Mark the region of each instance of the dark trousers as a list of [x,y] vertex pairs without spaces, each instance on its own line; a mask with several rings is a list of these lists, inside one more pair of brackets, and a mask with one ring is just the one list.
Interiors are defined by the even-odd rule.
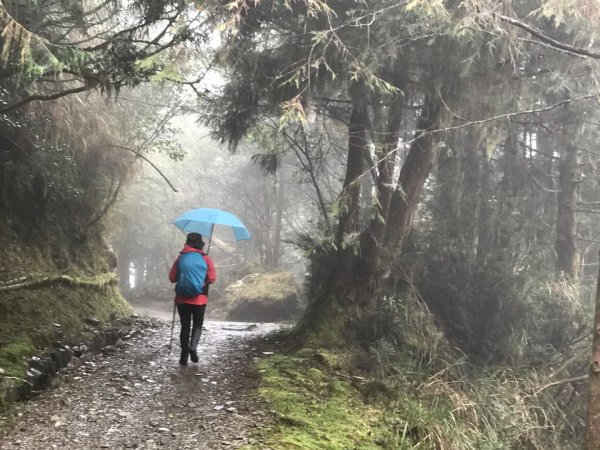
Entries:
[[[206,305],[177,304],[177,309],[179,314],[181,325],[180,340],[181,350],[182,354],[186,354],[191,350],[195,352],[202,333],[202,329]],[[190,329],[191,331],[191,340],[190,337]]]

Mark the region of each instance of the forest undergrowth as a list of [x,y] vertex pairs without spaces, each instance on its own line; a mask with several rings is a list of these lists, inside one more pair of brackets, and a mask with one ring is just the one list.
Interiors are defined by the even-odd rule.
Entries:
[[[34,383],[35,375],[27,372],[32,357],[42,355],[58,346],[82,344],[88,338],[93,337],[97,330],[115,320],[132,314],[131,308],[120,294],[114,280],[107,276],[110,272],[106,264],[106,257],[103,247],[98,243],[90,243],[86,250],[81,249],[81,258],[71,257],[69,267],[58,266],[51,256],[53,245],[68,245],[56,235],[52,245],[41,243],[31,247],[37,250],[23,253],[17,241],[4,240],[2,254],[4,261],[12,261],[13,266],[3,268],[1,281],[6,283],[2,285],[3,292],[0,298],[0,367],[4,370],[0,376],[0,408],[15,398],[9,392],[25,384]],[[28,284],[30,288],[18,288]]]
[[[527,359],[528,354],[538,354],[542,336],[525,338],[526,330],[513,330],[514,337],[503,342],[511,347],[503,350],[502,355],[513,355],[501,361],[484,362],[459,350],[413,288],[400,296],[382,298],[377,315],[378,329],[383,330],[372,346],[330,344],[313,340],[298,351],[261,360],[259,369],[263,374],[261,394],[278,415],[279,422],[267,435],[277,449],[330,449],[355,448],[491,450],[496,449],[580,449],[584,418],[584,378],[571,375],[585,364],[586,352],[575,352],[573,347],[552,350],[544,361]],[[553,288],[534,289],[536,305],[542,306],[540,296],[544,294],[556,300],[557,285]],[[554,322],[563,320],[565,328],[572,316],[565,314],[552,317]],[[525,302],[531,299],[526,296],[521,299]],[[588,347],[588,341],[578,345]],[[541,333],[540,319],[537,330]]]

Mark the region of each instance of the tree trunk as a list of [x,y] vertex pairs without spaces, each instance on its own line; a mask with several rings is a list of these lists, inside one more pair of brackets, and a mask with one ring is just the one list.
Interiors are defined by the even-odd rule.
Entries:
[[491,228],[492,218],[491,195],[492,191],[491,187],[493,170],[490,158],[485,152],[482,158],[479,207],[479,214],[477,222],[477,245],[476,262],[481,267],[486,261],[492,247],[492,235]]
[[577,149],[571,145],[566,145],[561,153],[561,157],[559,171],[559,190],[557,202],[556,233],[556,242],[555,246],[556,256],[556,269],[557,273],[562,274],[569,278],[573,279],[577,277],[578,260],[577,239],[577,226],[576,211],[577,201],[576,192],[578,181],[578,158]]
[[384,140],[378,143],[376,154],[378,165],[378,176],[376,186],[377,201],[373,208],[373,216],[365,230],[361,233],[360,242],[360,259],[355,276],[358,286],[358,301],[362,303],[374,299],[381,283],[380,259],[386,225],[386,217],[388,213],[393,190],[393,178],[395,163],[397,155],[396,149],[399,139],[403,98],[399,93],[393,100],[388,113]]
[[396,189],[392,195],[387,220],[384,241],[384,245],[389,252],[391,258],[395,257],[402,245],[402,241],[411,229],[414,215],[417,208],[423,187],[435,160],[435,154],[433,134],[429,133],[437,127],[441,106],[439,97],[426,96],[420,116],[418,120],[416,133],[407,156],[401,168]]
[[358,221],[360,193],[360,183],[356,182],[362,174],[365,148],[368,144],[369,119],[367,105],[367,94],[366,89],[362,83],[355,83],[350,88],[352,99],[352,109],[348,131],[349,135],[348,144],[348,151],[346,172],[342,192],[339,199],[339,216],[337,238],[338,246],[343,242],[345,234],[355,232],[357,227]]
[[[511,242],[518,236],[516,232],[519,228],[520,224],[515,222],[514,215],[515,211],[519,210],[521,198],[524,194],[523,192],[525,175],[523,169],[523,164],[521,160],[517,131],[515,124],[508,124],[506,135],[504,142],[504,149],[502,161],[502,180],[500,184],[500,188],[496,196],[498,199],[499,213],[494,223],[496,247],[507,251],[511,251]],[[508,256],[504,251],[501,255]]]
[[480,154],[477,150],[471,143],[476,141],[473,133],[469,132],[465,137],[466,142],[463,148],[464,156],[461,203],[459,214],[459,230],[469,262],[469,269],[475,260],[477,244],[477,223],[479,212],[479,199],[481,195],[481,166],[480,162],[481,158]]
[[600,447],[600,272],[599,270],[597,285],[595,308],[595,315],[593,339],[589,371],[589,383],[587,400],[586,431],[585,450],[598,450]]
[[275,176],[279,178],[276,188],[276,209],[275,226],[273,242],[273,246],[272,269],[278,269],[281,264],[281,241],[282,227],[284,203],[284,178],[280,173]]

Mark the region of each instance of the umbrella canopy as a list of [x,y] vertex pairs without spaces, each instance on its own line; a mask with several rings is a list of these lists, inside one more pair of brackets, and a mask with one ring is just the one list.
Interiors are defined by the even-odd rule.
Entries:
[[186,233],[195,232],[207,237],[211,238],[214,225],[222,225],[230,227],[237,241],[251,239],[249,232],[241,221],[233,214],[222,210],[210,208],[198,208],[186,212],[171,222]]

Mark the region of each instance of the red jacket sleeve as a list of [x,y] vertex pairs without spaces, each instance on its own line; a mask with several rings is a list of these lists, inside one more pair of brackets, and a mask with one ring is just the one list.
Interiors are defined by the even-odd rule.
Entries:
[[179,257],[177,257],[170,270],[169,275],[169,279],[171,283],[175,283],[177,280],[177,264]]
[[207,264],[207,268],[206,281],[207,284],[212,284],[216,282],[217,278],[215,268],[212,260],[208,255],[204,255],[205,260]]

